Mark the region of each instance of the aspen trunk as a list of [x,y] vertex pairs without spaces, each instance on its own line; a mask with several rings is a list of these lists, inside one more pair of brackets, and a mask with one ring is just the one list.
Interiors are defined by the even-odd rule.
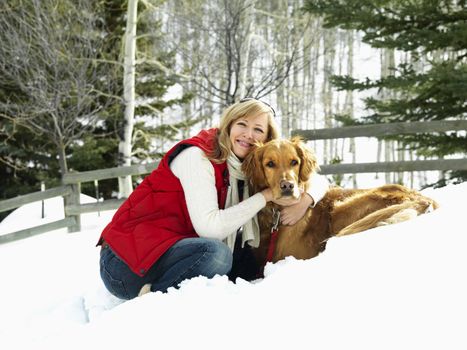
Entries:
[[[138,0],[128,0],[128,7],[125,40],[124,71],[124,78],[123,82],[124,88],[124,101],[125,105],[123,138],[119,144],[119,166],[130,166],[132,153],[132,139],[134,124],[135,92],[135,65],[136,43],[137,9]],[[119,178],[119,197],[128,198],[133,189],[131,176],[128,176]]]

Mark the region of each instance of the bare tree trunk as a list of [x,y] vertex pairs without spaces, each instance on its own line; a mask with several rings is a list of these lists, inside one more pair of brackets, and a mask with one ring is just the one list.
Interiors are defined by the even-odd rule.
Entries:
[[[312,77],[311,96],[312,96],[311,100],[312,106],[312,117],[313,121],[312,125],[313,129],[316,129],[318,125],[318,115],[317,102],[318,100],[317,95],[319,84],[318,78],[319,66],[319,60],[320,52],[321,40],[315,40],[315,45],[313,45],[313,56]],[[323,30],[321,25],[322,21],[319,17],[316,22],[314,27],[319,37],[322,37]],[[316,139],[313,143],[313,148],[316,149],[317,145]]]
[[[288,137],[291,128],[290,121],[289,106],[287,102],[288,83],[288,79],[286,78],[283,83],[276,91],[277,106],[281,113],[281,133],[283,137]],[[287,36],[282,36],[278,35],[281,30],[288,27],[287,23],[289,19],[288,12],[288,0],[281,0],[276,2],[276,6],[279,12],[283,14],[286,25],[280,22],[278,23],[279,27],[274,27],[274,33],[273,38],[278,38],[274,40],[276,47],[275,49],[276,53],[273,55],[277,56],[277,52],[284,52],[288,52],[289,47],[288,46],[289,42]]]
[[[384,142],[385,150],[385,161],[388,162],[392,161],[393,160],[392,155],[393,146],[390,144],[393,142],[389,141],[385,141],[387,142]],[[385,182],[387,183],[391,183],[391,173],[387,172],[385,174]]]
[[[414,171],[411,171],[409,174],[409,186],[410,188],[414,188]],[[409,152],[409,160],[412,161],[414,160],[413,153],[411,152]]]
[[[138,0],[128,0],[128,7],[125,40],[124,71],[124,101],[125,105],[123,137],[119,144],[119,166],[130,166],[132,154],[132,139],[134,124],[135,94],[135,67],[136,45],[137,10]],[[119,178],[119,198],[123,197],[128,198],[133,189],[131,176]]]
[[[347,75],[352,76],[354,75],[354,67],[353,63],[354,57],[354,31],[348,31],[347,35]],[[344,112],[348,115],[353,119],[354,117],[354,98],[353,89],[346,92]],[[352,163],[356,163],[356,143],[354,138],[350,138],[350,148],[352,155]],[[353,188],[357,188],[357,174],[353,173],[352,176],[352,182]],[[345,157],[342,155],[341,160]]]
[[302,128],[306,129],[310,129],[311,115],[310,117],[311,107],[311,97],[313,92],[312,87],[312,81],[314,78],[311,72],[311,64],[313,48],[312,43],[310,32],[312,26],[309,27],[304,34],[303,47],[302,45],[303,57],[303,62],[304,68],[301,73],[302,77],[302,84],[303,88],[300,99],[302,102],[302,110],[304,121]]
[[[330,80],[331,76],[334,72],[333,65],[334,67],[336,35],[336,29],[326,29],[323,37],[324,45],[323,43],[324,56],[323,71],[324,69],[322,89],[322,102],[324,110],[324,128],[333,128],[332,111],[333,94]],[[325,163],[327,163],[332,159],[333,153],[333,140],[324,140],[323,158]]]
[[[393,74],[390,69],[394,67],[394,50],[388,49],[381,49],[381,77],[386,77]],[[394,143],[390,141],[384,142],[385,156],[385,162],[394,161],[396,158],[394,152]],[[391,98],[388,91],[382,88],[380,95],[383,100]],[[394,180],[391,180],[391,173],[385,173],[385,182],[388,183],[394,182]]]
[[[378,140],[377,143],[377,149],[376,158],[376,162],[381,162],[382,148],[383,141]],[[379,174],[377,171],[375,174],[375,179],[379,179]]]
[[58,144],[57,147],[59,162],[60,169],[62,176],[68,172],[68,167],[66,159],[66,153],[65,146],[62,141],[59,146]]
[[[398,161],[404,161],[405,159],[405,152],[403,148],[399,149],[398,149],[397,154],[398,152]],[[402,184],[404,184],[404,172],[398,172],[397,175],[397,183]],[[401,147],[400,146],[400,144],[398,141],[397,143],[397,148]]]
[[241,59],[239,70],[239,85],[238,96],[241,98],[246,97],[247,85],[248,68],[250,65],[250,55],[252,39],[255,30],[254,25],[254,3],[250,1],[245,3],[246,10],[242,18],[241,28],[245,28],[246,36],[245,44],[241,48],[241,54],[239,58]]

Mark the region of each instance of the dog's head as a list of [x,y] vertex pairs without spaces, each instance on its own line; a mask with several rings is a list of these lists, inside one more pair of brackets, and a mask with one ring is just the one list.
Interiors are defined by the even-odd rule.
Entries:
[[312,151],[306,147],[303,141],[299,137],[295,137],[289,140],[273,140],[263,144],[258,144],[256,148],[246,157],[243,163],[242,168],[245,174],[249,179],[255,191],[259,191],[269,187],[272,189],[274,199],[288,197],[299,198],[302,190],[306,190],[306,185],[311,174],[318,169],[317,161]]

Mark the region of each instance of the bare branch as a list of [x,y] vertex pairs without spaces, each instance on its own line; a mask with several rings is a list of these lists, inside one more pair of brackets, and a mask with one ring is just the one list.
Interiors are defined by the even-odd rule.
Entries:
[[[105,59],[102,55],[105,40],[96,28],[90,3],[86,1],[56,0],[45,1],[31,0],[17,7],[5,7],[0,14],[0,73],[2,77],[0,88],[3,97],[0,103],[0,113],[11,121],[42,133],[57,146],[59,155],[64,154],[64,148],[94,128],[105,106],[114,99],[120,99],[114,92],[115,81],[112,77],[113,72],[121,66],[120,62]],[[66,170],[66,159],[61,159],[62,172]]]

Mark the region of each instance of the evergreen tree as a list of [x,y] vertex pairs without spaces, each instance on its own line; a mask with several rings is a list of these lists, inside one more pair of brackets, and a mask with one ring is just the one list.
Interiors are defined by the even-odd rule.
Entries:
[[[30,130],[1,119],[0,130],[0,201],[9,198],[37,191],[41,189],[41,182],[44,182],[46,188],[54,187],[59,185],[61,179],[55,174],[59,174],[58,163],[56,160],[56,149],[52,143],[45,144],[43,140]],[[0,221],[7,216],[9,212],[0,213]]]
[[[112,86],[112,90],[98,95],[92,102],[98,106],[106,106],[99,111],[99,121],[95,127],[88,130],[79,138],[65,146],[66,159],[70,170],[83,171],[117,166],[118,140],[123,129],[122,40],[125,24],[126,2],[119,0],[108,0],[96,1],[84,0],[79,3],[87,4],[92,10],[92,27],[87,28],[87,32],[99,33],[98,37],[102,38],[95,59],[96,64],[103,63],[107,69],[100,71],[101,78],[94,81],[101,82],[102,86],[95,89],[104,92],[106,86]],[[19,105],[34,106],[23,91],[20,83],[27,83],[26,79],[15,81],[4,78],[0,84],[0,174],[2,180],[0,184],[0,198],[7,198],[39,190],[41,181],[45,180],[47,188],[58,185],[61,174],[56,146],[42,133],[20,125],[15,114],[9,111]],[[170,69],[174,64],[173,54],[163,50],[164,42],[157,27],[151,27],[143,17],[140,28],[142,33],[138,44],[142,52],[139,59],[136,93],[141,101],[138,105],[136,113],[139,118],[135,126],[134,149],[138,151],[133,155],[138,159],[157,158],[157,154],[150,154],[151,142],[157,138],[165,139],[175,138],[178,131],[184,128],[185,124],[169,123],[160,116],[165,109],[183,103],[191,97],[187,94],[179,98],[169,99],[165,96],[169,87],[174,85],[177,81]],[[9,23],[12,11],[22,11],[30,17],[34,16],[30,7],[22,7],[22,0],[15,0],[6,5],[4,11],[0,11],[0,22]],[[116,189],[116,178],[99,182],[99,190],[108,199]],[[78,28],[62,27],[57,23],[57,32],[69,33],[78,45],[80,41]],[[95,191],[93,183],[86,183],[82,185],[82,192],[95,196]],[[35,44],[30,46],[30,51],[25,59],[30,58],[47,39]],[[25,47],[28,39],[18,33],[16,46]],[[67,11],[68,2],[61,2],[59,11]],[[45,0],[43,9],[53,7],[53,1]],[[65,76],[60,76],[49,84],[59,83]],[[88,74],[96,74],[91,69]],[[4,44],[13,41],[9,38]],[[10,67],[15,63],[10,61]],[[160,114],[154,115],[155,110]],[[81,15],[88,16],[88,12]]]
[[192,99],[193,95],[190,91],[186,91],[182,94],[168,94],[169,89],[180,83],[180,76],[176,73],[175,60],[175,51],[169,47],[161,30],[161,21],[154,17],[157,9],[144,2],[140,2],[138,12],[136,67],[136,75],[135,94],[136,92],[134,139],[133,153],[135,158],[143,159],[151,159],[160,157],[167,150],[162,147],[161,152],[157,152],[157,145],[163,145],[167,142],[172,142],[178,139],[182,131],[200,121],[192,120],[188,122],[181,122],[174,119],[167,119],[166,114],[167,110],[176,108],[187,103]]
[[[370,114],[358,122],[367,123],[403,122],[460,119],[467,119],[467,9],[465,0],[416,0],[412,1],[396,0],[306,0],[305,10],[323,17],[325,28],[338,27],[342,29],[357,30],[363,34],[362,40],[375,48],[383,48],[396,49],[409,55],[410,61],[397,64],[392,75],[373,80],[358,81],[350,76],[335,76],[332,83],[340,90],[363,90],[374,89],[391,91],[390,98],[383,99],[375,97],[365,99],[366,106]],[[453,132],[440,135],[432,134],[400,135],[392,138],[401,141],[405,146],[416,150],[419,155],[441,157],[453,154],[467,152],[467,138],[464,133]],[[467,171],[450,171],[439,184],[444,185],[449,178],[458,181],[467,181]]]
[[3,78],[0,84],[2,98],[0,102],[0,112],[14,122],[28,128],[45,139],[55,144],[61,176],[68,171],[68,156],[66,152],[67,147],[94,128],[101,116],[101,111],[106,108],[104,96],[112,95],[112,81],[105,79],[109,63],[98,60],[98,53],[104,40],[95,27],[99,19],[93,12],[92,3],[50,0],[46,2],[35,0],[25,2],[14,0],[1,11],[0,21],[2,41],[0,48],[0,70]]
[[[153,18],[154,9],[147,1],[141,1],[138,6],[136,81],[136,97],[135,120],[133,136],[133,155],[134,161],[149,160],[160,157],[161,153],[154,151],[154,142],[175,141],[181,130],[197,122],[197,119],[191,123],[181,123],[164,118],[166,109],[173,108],[184,104],[192,98],[192,94],[187,93],[175,98],[167,97],[167,90],[179,82],[178,75],[174,73],[175,69],[175,54],[168,49],[160,29],[161,23]],[[102,157],[108,161],[105,167],[112,167],[117,166],[118,142],[122,137],[124,108],[123,99],[123,62],[122,41],[125,30],[125,18],[127,11],[127,1],[115,0],[107,0],[102,2],[101,12],[102,24],[102,29],[106,36],[107,45],[105,50],[101,52],[102,59],[116,62],[118,69],[114,72],[116,76],[110,77],[117,86],[113,104],[106,108],[104,120],[100,127],[95,129],[90,138],[85,139],[82,147],[87,147],[87,140],[95,145],[100,151],[100,156],[94,151],[96,158],[92,161],[97,167],[89,168],[89,164],[76,164],[71,159],[70,164],[74,163],[74,169],[82,171],[103,168]],[[73,153],[77,152],[80,146],[75,145]],[[78,159],[85,159],[79,155]]]

